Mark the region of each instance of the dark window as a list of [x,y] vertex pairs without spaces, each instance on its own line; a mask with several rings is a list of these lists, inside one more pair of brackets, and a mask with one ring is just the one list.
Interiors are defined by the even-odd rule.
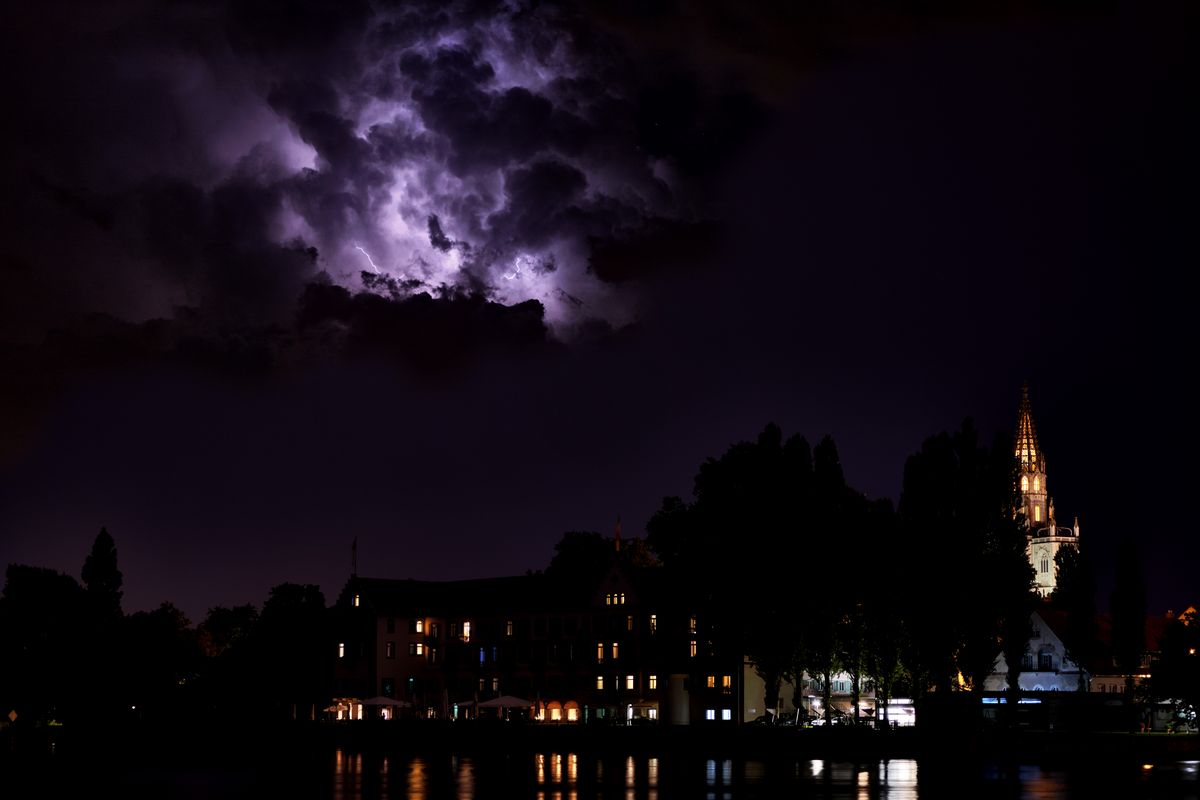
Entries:
[[396,654],[395,650],[396,650],[394,641],[388,641],[385,645],[385,658],[390,659],[394,659]]
[[394,678],[384,678],[381,682],[381,694],[386,697],[395,698],[396,687]]
[[1033,658],[1032,654],[1025,653],[1022,657],[1021,669],[1028,671],[1033,671]]
[[429,634],[432,639],[436,640],[440,638],[440,624],[435,622],[430,624],[430,629],[429,627],[430,634]]
[[1039,654],[1039,671],[1051,671],[1054,669],[1053,662],[1053,655],[1049,653]]
[[396,626],[394,617],[388,617],[386,621],[386,632],[389,634],[394,634]]
[[414,633],[418,632],[417,629],[417,619],[409,619],[409,633]]
[[416,643],[410,642],[408,646],[409,654],[411,656],[417,655]]

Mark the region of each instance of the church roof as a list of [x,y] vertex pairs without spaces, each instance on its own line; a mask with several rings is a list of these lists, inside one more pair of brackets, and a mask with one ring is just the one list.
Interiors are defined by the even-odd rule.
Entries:
[[1035,470],[1044,469],[1040,452],[1029,399],[1028,384],[1022,386],[1022,393],[1015,442],[1015,456],[1019,461],[1023,469]]

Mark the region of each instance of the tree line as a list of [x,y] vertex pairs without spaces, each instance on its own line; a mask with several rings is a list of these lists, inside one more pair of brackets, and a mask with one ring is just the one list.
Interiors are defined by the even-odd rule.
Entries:
[[[847,483],[835,442],[826,436],[815,447],[769,423],[754,441],[737,443],[699,466],[691,498],[666,497],[647,525],[646,538],[626,541],[621,560],[633,568],[653,570],[679,613],[697,614],[706,648],[733,657],[748,656],[766,684],[765,706],[775,709],[783,680],[818,679],[827,715],[832,675],[849,673],[856,714],[860,693],[870,686],[879,700],[956,689],[980,690],[1003,652],[1013,692],[1030,634],[1030,614],[1037,606],[1010,440],[1002,435],[986,445],[968,419],[958,430],[930,436],[905,464],[900,502],[870,499]],[[44,568],[9,564],[0,604],[0,713],[41,721],[155,720],[182,713],[207,718],[306,718],[329,700],[332,673],[330,617],[318,586],[286,583],[271,588],[262,606],[215,607],[195,626],[169,601],[151,611],[124,614],[115,540],[102,528],[82,565],[81,580]],[[1099,655],[1094,576],[1087,554],[1067,547],[1057,557],[1058,589],[1050,602],[1067,613],[1069,655],[1087,665]],[[1135,549],[1120,559],[1112,606],[1112,653],[1123,672],[1138,672],[1144,649],[1145,587]],[[1198,624],[1178,620],[1164,640],[1164,670],[1151,691],[1196,705]],[[595,532],[570,532],[563,537],[546,572],[585,588],[600,580],[611,562],[612,541]]]

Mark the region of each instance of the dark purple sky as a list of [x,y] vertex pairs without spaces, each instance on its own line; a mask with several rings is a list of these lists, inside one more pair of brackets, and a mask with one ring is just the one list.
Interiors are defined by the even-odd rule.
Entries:
[[[921,17],[739,10],[737,6],[547,6],[505,14],[473,6],[307,2],[255,3],[50,3],[5,27],[5,70],[17,86],[5,114],[0,275],[0,561],[40,564],[76,574],[101,524],[117,539],[129,611],[172,600],[196,620],[212,605],[257,602],[279,581],[316,582],[332,597],[346,579],[354,537],[364,575],[456,579],[544,567],[564,530],[611,530],[618,513],[635,536],[666,494],[689,494],[697,464],[776,420],[787,433],[836,437],[849,480],[870,495],[897,498],[904,460],[926,437],[973,416],[986,435],[1014,426],[1021,381],[1027,379],[1060,519],[1078,513],[1107,595],[1115,540],[1132,532],[1145,549],[1153,612],[1200,601],[1200,547],[1189,525],[1196,445],[1190,387],[1195,335],[1187,278],[1196,263],[1197,112],[1183,3],[1113,4],[1100,11],[994,12],[966,19],[932,9]],[[869,567],[849,530],[828,562],[852,575]]]

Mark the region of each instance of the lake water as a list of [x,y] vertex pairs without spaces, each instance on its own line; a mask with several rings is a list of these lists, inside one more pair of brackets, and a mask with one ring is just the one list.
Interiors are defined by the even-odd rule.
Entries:
[[748,800],[752,798],[888,798],[892,800],[941,797],[972,798],[1200,798],[1199,761],[1181,761],[1150,765],[1114,765],[1099,763],[1062,769],[1029,765],[964,767],[942,762],[932,764],[904,758],[867,763],[790,759],[768,760],[706,758],[687,755],[600,757],[568,752],[550,752],[521,756],[392,756],[336,750],[327,768],[328,787],[308,787],[333,800],[380,800],[385,797],[418,800],[513,798],[520,800],[578,800],[594,798],[609,800],[674,800],[678,798],[705,800]]

